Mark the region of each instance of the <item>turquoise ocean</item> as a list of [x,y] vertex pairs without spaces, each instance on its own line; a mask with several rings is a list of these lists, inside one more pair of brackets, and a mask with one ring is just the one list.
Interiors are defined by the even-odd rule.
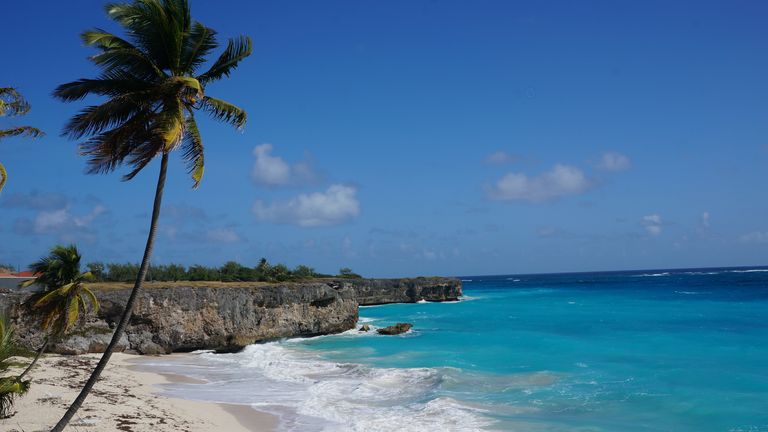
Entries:
[[175,397],[244,404],[280,415],[282,431],[452,431],[495,430],[536,432],[601,431],[768,432],[768,268],[730,268],[535,275],[462,277],[465,297],[460,302],[381,305],[360,308],[360,325],[367,322],[373,329],[401,322],[413,323],[413,330],[401,336],[384,336],[352,330],[342,334],[253,345],[236,354],[194,353],[179,360],[153,359],[150,368],[194,377],[206,382],[166,384],[163,391]]

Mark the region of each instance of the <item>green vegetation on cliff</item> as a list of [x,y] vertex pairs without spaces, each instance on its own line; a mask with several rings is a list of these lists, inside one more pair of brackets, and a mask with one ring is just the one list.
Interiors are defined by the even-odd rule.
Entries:
[[[335,276],[318,273],[311,267],[304,265],[299,265],[292,269],[284,264],[271,264],[263,257],[255,267],[248,267],[234,261],[229,261],[219,267],[209,267],[201,265],[193,265],[188,267],[179,264],[157,265],[150,265],[147,273],[146,280],[152,282],[200,281],[219,282],[277,282],[300,281]],[[88,270],[94,275],[94,281],[103,282],[130,282],[134,280],[139,271],[139,265],[130,263],[123,264],[94,262],[87,264]],[[362,278],[348,268],[342,268],[336,277],[349,278]]]

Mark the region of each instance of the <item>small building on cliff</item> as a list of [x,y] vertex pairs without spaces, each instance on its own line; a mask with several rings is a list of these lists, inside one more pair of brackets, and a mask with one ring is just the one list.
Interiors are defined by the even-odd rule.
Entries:
[[0,272],[0,290],[6,290],[19,289],[20,284],[35,277],[33,273],[29,271],[25,271],[23,272],[16,272],[8,273]]

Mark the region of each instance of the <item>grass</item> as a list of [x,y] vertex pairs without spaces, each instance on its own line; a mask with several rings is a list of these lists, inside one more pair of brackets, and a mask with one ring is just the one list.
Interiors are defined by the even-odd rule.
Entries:
[[[248,282],[232,282],[210,281],[153,281],[143,283],[141,288],[152,289],[177,288],[180,287],[206,288],[255,288],[273,285],[275,283],[250,281]],[[132,289],[135,284],[126,282],[95,282],[93,283],[88,283],[87,287],[91,289],[103,290],[118,289]],[[293,282],[284,282],[288,284]]]
[[[242,281],[238,282],[206,281],[154,281],[144,282],[142,287],[149,289],[157,289],[187,287],[198,288],[256,288],[276,285],[279,284],[284,285],[317,282],[336,281],[340,280],[359,281],[365,279],[349,278],[342,278],[334,277],[332,278],[318,278],[295,281],[275,282]],[[129,289],[133,288],[133,282],[95,282],[86,284],[89,289],[106,290]],[[417,277],[415,278],[400,278],[400,282],[429,281],[439,281],[447,279],[442,277]]]

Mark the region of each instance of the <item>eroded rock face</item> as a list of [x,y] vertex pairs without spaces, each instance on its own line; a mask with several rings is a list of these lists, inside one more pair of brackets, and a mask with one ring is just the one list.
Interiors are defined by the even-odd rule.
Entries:
[[[172,288],[146,288],[139,293],[132,318],[117,350],[129,350],[144,354],[160,354],[201,349],[232,350],[256,342],[288,337],[299,337],[338,333],[354,328],[358,319],[358,303],[365,305],[404,302],[457,300],[461,293],[461,286],[458,280],[439,278],[418,278],[414,279],[370,280],[329,279],[312,282],[278,284],[253,287],[230,286],[221,288],[182,287]],[[49,351],[65,354],[76,354],[105,351],[131,289],[106,289],[95,291],[101,303],[100,313],[69,337],[51,344]],[[34,350],[42,344],[42,334],[37,325],[29,320],[18,306],[27,294],[16,291],[0,294],[0,308],[9,309],[17,326],[16,334],[19,344]]]
[[[336,333],[354,328],[358,318],[358,310],[353,291],[345,288],[335,289],[324,283],[304,283],[300,284],[274,285],[251,288],[228,287],[224,288],[163,288],[142,290],[137,298],[132,319],[125,332],[125,348],[144,354],[159,354],[200,349],[232,349],[256,342],[286,337],[297,337]],[[111,330],[90,332],[89,328],[113,328],[119,320],[130,289],[96,290],[101,304],[98,318],[86,324],[83,330],[51,346],[50,351],[68,354],[78,354],[88,352],[103,352],[111,336]],[[21,344],[33,349],[40,345],[42,338],[36,327],[17,311],[17,335]]]
[[361,306],[394,303],[414,303],[420,301],[441,302],[458,300],[462,295],[461,283],[458,279],[434,277],[430,278],[419,277],[421,278],[393,279],[333,279],[330,283],[334,286],[353,289],[358,302]]

